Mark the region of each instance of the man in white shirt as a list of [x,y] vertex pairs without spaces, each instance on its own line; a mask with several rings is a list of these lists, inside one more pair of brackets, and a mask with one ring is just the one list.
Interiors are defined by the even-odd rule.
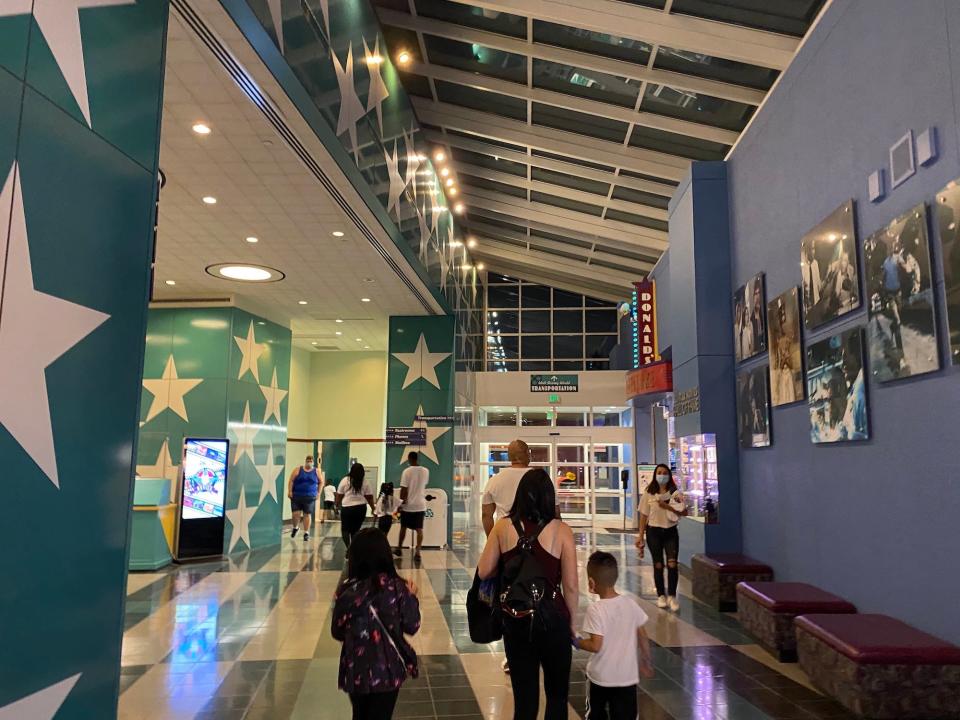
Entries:
[[508,514],[514,502],[518,486],[525,473],[529,470],[531,458],[529,447],[524,441],[518,439],[510,443],[508,447],[508,455],[511,465],[490,478],[484,490],[482,498],[482,523],[486,536],[490,534],[496,521]]
[[426,490],[429,480],[429,473],[428,469],[419,465],[419,456],[417,452],[410,452],[408,456],[408,466],[401,475],[400,492],[401,505],[400,510],[400,527],[398,544],[393,553],[398,557],[402,555],[402,550],[408,529],[416,532],[416,546],[414,556],[414,561],[420,561],[423,538],[423,526],[426,509]]

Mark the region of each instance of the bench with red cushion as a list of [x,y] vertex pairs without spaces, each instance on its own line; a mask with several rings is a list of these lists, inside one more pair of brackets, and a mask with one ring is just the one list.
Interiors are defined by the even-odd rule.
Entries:
[[769,566],[743,554],[697,554],[692,557],[691,562],[693,574],[693,594],[699,600],[721,611],[735,611],[737,606],[736,586],[741,581],[768,581],[773,579],[773,571]]
[[856,607],[844,599],[808,584],[791,582],[741,582],[737,587],[739,620],[744,629],[757,638],[760,644],[783,662],[792,662],[796,660],[796,637],[793,624],[795,616],[813,613],[845,614],[856,613]]
[[960,648],[888,616],[871,614],[857,615],[811,614],[795,618],[799,662],[814,684],[859,716],[880,719],[926,720],[936,718],[960,718]]

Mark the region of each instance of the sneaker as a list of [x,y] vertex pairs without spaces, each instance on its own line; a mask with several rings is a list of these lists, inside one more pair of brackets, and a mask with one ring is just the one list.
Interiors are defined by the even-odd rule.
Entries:
[[294,527],[292,530],[291,534],[291,538],[295,537],[298,533],[299,531],[299,527]]
[[393,549],[393,554],[397,557],[401,557],[402,555],[402,549],[398,547]]
[[503,672],[509,674],[510,672],[508,661],[506,658],[502,661],[501,667]]
[[680,609],[680,604],[676,596],[671,596],[668,601],[669,609],[673,612],[678,612]]
[[303,539],[305,542],[309,540],[309,533],[307,532],[305,532],[303,538]]
[[662,595],[657,598],[657,607],[663,609],[668,608],[668,600],[666,596]]
[[415,552],[415,553],[413,557],[414,562],[420,563],[422,559],[421,555],[419,551]]

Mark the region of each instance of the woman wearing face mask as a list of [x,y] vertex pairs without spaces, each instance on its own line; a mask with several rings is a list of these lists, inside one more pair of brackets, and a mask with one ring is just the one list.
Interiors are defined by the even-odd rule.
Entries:
[[304,463],[291,474],[288,484],[288,497],[291,503],[293,526],[291,537],[295,537],[299,530],[302,517],[304,532],[303,537],[304,541],[308,541],[311,522],[319,489],[320,479],[311,455],[307,455]]
[[[657,604],[659,608],[668,608],[676,613],[680,607],[676,595],[679,576],[678,566],[679,536],[677,525],[680,517],[687,514],[686,504],[673,479],[671,469],[666,464],[658,464],[655,469],[653,481],[648,485],[639,502],[640,525],[636,543],[642,559],[645,545],[649,545],[654,568],[654,579],[658,597]],[[664,557],[666,555],[667,585],[665,589],[663,575]]]

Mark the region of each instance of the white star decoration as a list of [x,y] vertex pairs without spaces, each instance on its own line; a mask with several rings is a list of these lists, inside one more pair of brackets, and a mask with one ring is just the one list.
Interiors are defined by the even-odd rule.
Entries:
[[418,379],[422,379],[440,389],[440,385],[436,372],[436,367],[453,354],[451,352],[437,353],[430,352],[423,333],[421,333],[415,350],[411,353],[392,353],[393,357],[408,367],[407,374],[402,389],[405,389]]
[[370,79],[366,109],[368,113],[375,107],[381,136],[383,135],[383,121],[382,104],[389,97],[390,93],[379,70],[384,61],[380,54],[379,41],[379,36],[377,36],[373,52],[371,52],[364,37],[363,44],[365,57],[369,73]]
[[271,417],[275,417],[278,423],[282,423],[280,403],[288,396],[288,391],[279,388],[277,382],[277,373],[276,368],[274,368],[271,385],[267,386],[259,385],[260,389],[266,400],[266,406],[263,421],[265,424]]
[[0,307],[0,422],[57,488],[59,483],[49,397],[45,373],[48,367],[108,319],[109,315],[35,290],[34,285],[19,166],[14,162],[0,195],[0,207],[13,208],[8,231],[7,225],[0,225],[0,257],[6,256],[6,281]]
[[184,396],[204,381],[200,379],[179,379],[173,355],[171,354],[160,379],[143,379],[142,384],[154,397],[144,422],[148,422],[161,413],[164,409],[169,409],[181,417],[185,422],[189,420],[185,404]]
[[267,0],[270,13],[276,33],[279,51],[283,54],[284,50],[283,19],[282,0]]
[[155,464],[151,465],[136,465],[136,476],[146,478],[165,478],[171,481],[172,486],[179,479],[179,466],[174,463],[169,450],[169,440],[165,438],[157,457]]
[[0,720],[52,720],[79,679],[82,674],[77,674],[60,682],[25,697],[0,709]]
[[238,379],[242,379],[247,370],[252,374],[255,380],[259,383],[259,369],[258,362],[259,358],[267,349],[267,343],[256,343],[254,325],[251,320],[246,338],[235,336],[234,338],[242,354],[241,364],[238,376]]
[[392,155],[384,148],[384,154],[389,177],[389,186],[387,210],[388,213],[396,208],[398,220],[400,215],[400,210],[399,199],[404,189],[404,180],[399,171],[399,160],[397,152],[397,144],[394,140],[393,151]]
[[267,496],[272,496],[275,502],[278,502],[276,481],[278,473],[284,469],[282,465],[279,466],[274,463],[274,454],[273,445],[271,444],[268,451],[266,464],[255,466],[262,482],[259,501],[261,505]]
[[427,263],[427,252],[431,235],[431,231],[427,224],[425,212],[421,212],[419,208],[417,208],[418,221],[420,233],[419,256],[421,261],[425,266]]
[[356,159],[358,159],[357,134],[357,122],[366,114],[366,110],[360,100],[355,90],[354,83],[352,43],[350,43],[345,67],[341,64],[335,51],[331,50],[336,73],[341,101],[338,118],[337,131],[338,138],[345,132],[349,132],[350,147]]
[[0,17],[27,14],[31,12],[45,39],[62,74],[88,125],[91,126],[91,119],[79,13],[81,9],[134,4],[135,0],[0,0]]
[[235,452],[233,464],[235,466],[244,455],[250,458],[251,463],[256,464],[253,452],[253,440],[258,430],[251,425],[250,416],[250,406],[248,401],[245,406],[242,424],[231,423],[237,436],[237,442],[235,446]]
[[320,0],[321,10],[322,16],[323,14],[324,23],[328,41],[331,39],[331,32],[329,6],[329,0]]
[[230,510],[226,510],[226,516],[233,528],[228,552],[232,552],[237,544],[241,539],[245,542],[248,549],[250,549],[250,542],[249,523],[259,506],[248,507],[246,504],[244,488],[241,486],[239,498],[239,502],[237,508]]
[[404,186],[410,188],[415,199],[417,195],[416,184],[417,171],[421,163],[412,139],[412,134],[408,136],[407,132],[403,132],[404,145],[406,149],[406,164]]
[[[426,428],[426,443],[423,447],[413,446],[407,446],[404,450],[401,456],[401,465],[405,463],[409,453],[415,451],[422,455],[431,459],[434,463],[439,465],[439,462],[434,444],[437,440],[451,429],[449,426],[445,427],[429,427],[425,421],[414,421],[411,426]],[[418,406],[417,415],[422,416],[424,413],[422,405]]]

